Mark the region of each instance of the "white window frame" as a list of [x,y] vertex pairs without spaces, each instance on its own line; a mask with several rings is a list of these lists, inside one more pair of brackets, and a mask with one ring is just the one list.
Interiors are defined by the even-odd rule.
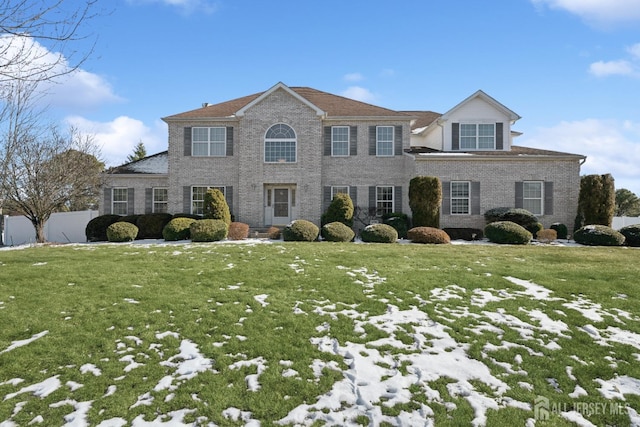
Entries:
[[[152,190],[152,213],[168,213],[168,187],[154,187]],[[164,197],[159,197],[162,191],[164,193]]]
[[[269,127],[269,128],[265,134],[264,143],[264,163],[297,163],[297,137],[294,129],[290,126],[283,123],[278,123]],[[283,136],[273,137],[269,137],[269,134],[278,127],[281,129],[288,128]],[[291,145],[293,145],[293,152],[291,153]],[[281,153],[283,155],[277,155]]]
[[[484,123],[480,122],[478,123],[460,123],[459,140],[459,144],[460,150],[496,150],[496,128],[495,123]],[[485,132],[490,129],[492,130],[492,135],[489,135]],[[471,127],[473,127],[473,134],[471,134]],[[490,144],[485,143],[490,140]]]
[[[226,198],[226,186],[200,186],[196,185],[191,187],[191,214],[198,215],[202,215],[204,211],[204,197],[206,193],[209,189],[219,189]],[[203,199],[196,198],[195,189],[204,189],[201,195]],[[200,196],[200,194],[197,195]]]
[[[395,199],[395,186],[376,186],[376,216],[381,217],[383,214],[395,212],[395,205],[394,207]],[[390,199],[382,197],[380,196],[385,196],[384,190],[387,191],[386,195],[390,195]],[[390,209],[384,207],[390,203]]]
[[[450,181],[450,215],[471,215],[471,181]],[[461,195],[454,191],[454,186],[458,186],[460,185],[466,185],[467,188],[466,195]]]
[[337,194],[342,193],[349,195],[350,193],[350,187],[348,186],[331,186],[331,200],[333,200]]
[[[227,131],[226,127],[192,127],[192,155],[195,157],[226,157],[226,147]],[[206,147],[206,153],[199,153],[199,150],[195,147]],[[201,131],[206,132],[206,137],[195,136]],[[220,140],[218,133],[222,131],[221,139]]]
[[[111,207],[111,213],[118,215],[128,215],[128,188],[124,187],[116,187],[112,188]],[[116,193],[120,193],[118,195],[118,199],[116,199]],[[124,196],[124,200],[122,200],[122,196]]]
[[[395,126],[376,126],[376,156],[381,157],[394,157]],[[390,140],[381,138],[380,132],[389,129],[391,130],[390,136],[391,134]],[[383,148],[382,144],[386,144]]]
[[[540,216],[544,214],[544,181],[523,181],[523,189],[522,194],[523,198],[522,203],[523,208],[527,210],[536,216]],[[536,195],[532,194],[532,186],[539,186],[539,197],[536,190]],[[539,204],[539,209],[532,208],[532,206]]]
[[[331,155],[334,157],[348,157],[350,154],[350,126],[331,126]],[[344,134],[336,135],[336,131],[343,131],[346,129],[346,140],[338,140],[337,136],[344,137]],[[340,144],[341,150],[337,149],[336,145]]]

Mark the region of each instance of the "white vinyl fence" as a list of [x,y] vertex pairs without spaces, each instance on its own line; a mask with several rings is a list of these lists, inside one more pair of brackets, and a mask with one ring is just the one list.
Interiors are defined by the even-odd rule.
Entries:
[[640,224],[640,217],[626,217],[622,216],[624,217],[615,217],[613,218],[612,227],[613,229],[618,230],[623,227],[631,225]]
[[[54,213],[49,220],[45,224],[44,229],[45,237],[48,242],[71,243],[86,242],[85,227],[90,220],[99,215],[97,210]],[[4,222],[3,243],[8,246],[21,245],[35,242],[35,229],[29,220],[23,216],[4,216]]]

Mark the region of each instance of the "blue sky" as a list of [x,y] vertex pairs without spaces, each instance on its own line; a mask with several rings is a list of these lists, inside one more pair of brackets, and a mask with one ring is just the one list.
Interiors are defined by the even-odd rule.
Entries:
[[90,22],[88,43],[96,42],[93,54],[81,69],[54,87],[48,101],[59,118],[97,136],[107,165],[121,164],[140,140],[151,154],[167,149],[166,125],[159,118],[200,107],[203,102],[216,103],[269,89],[280,81],[290,86],[307,86],[398,110],[431,110],[443,113],[480,88],[523,117],[513,128],[524,133],[515,144],[588,155],[581,173],[613,173],[617,188],[627,188],[640,196],[640,0],[451,0],[359,1],[327,0],[320,2],[293,0],[116,0],[102,4],[108,10]]

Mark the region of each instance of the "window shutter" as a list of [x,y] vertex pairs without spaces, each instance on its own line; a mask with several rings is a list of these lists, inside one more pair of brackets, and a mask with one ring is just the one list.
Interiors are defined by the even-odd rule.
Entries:
[[496,150],[503,150],[504,148],[503,123],[499,122],[495,124],[496,136]]
[[135,212],[135,208],[134,204],[135,200],[134,193],[134,188],[128,188],[127,191],[127,195],[128,199],[127,202],[128,211],[128,215],[133,215]]
[[227,127],[226,130],[226,156],[233,156],[234,152],[234,128],[232,127]]
[[395,126],[394,133],[394,155],[399,156],[403,154],[403,144],[402,146],[403,138],[403,127],[401,126]]
[[331,202],[331,186],[324,186],[323,190],[322,211],[323,213],[326,212]]
[[332,152],[332,148],[331,137],[332,129],[329,125],[324,127],[323,138],[324,152],[324,156],[331,156]]
[[402,186],[395,186],[394,189],[394,212],[401,213],[402,213],[403,209],[402,202],[403,202],[402,191]]
[[229,208],[231,212],[233,208],[233,186],[226,186],[225,189],[225,198]]
[[554,189],[554,182],[544,182],[544,215],[553,215],[554,211],[553,203],[554,199],[553,189]]
[[349,130],[350,140],[350,148],[349,155],[352,156],[356,156],[357,154],[357,126],[350,126],[350,132]]
[[441,214],[444,215],[450,215],[451,211],[451,204],[450,193],[451,183],[449,182],[442,182],[442,210]]
[[153,189],[151,188],[145,188],[145,213],[152,213],[153,209]]
[[103,214],[111,214],[112,212],[112,189],[110,188],[104,188],[103,201]]
[[191,208],[192,208],[191,203],[191,187],[189,186],[184,186],[183,189],[183,209],[184,213],[192,213]]
[[376,146],[376,138],[377,140],[376,131],[376,126],[369,126],[369,155],[371,155],[375,156],[377,151]]
[[354,207],[357,206],[357,187],[355,186],[350,186],[349,189],[349,194],[351,199],[354,206]]
[[523,208],[523,195],[524,187],[523,182],[516,182],[515,185],[515,208]]
[[373,211],[374,213],[377,209],[376,192],[376,186],[370,186],[369,189],[369,209]]
[[192,154],[192,131],[191,133],[192,128],[190,127],[186,127],[183,129],[184,135],[184,156],[191,156]]
[[476,182],[471,182],[471,215],[480,215],[480,182],[474,181]]
[[460,124],[458,123],[452,123],[452,151],[456,151],[460,150],[460,136],[459,134],[460,130]]

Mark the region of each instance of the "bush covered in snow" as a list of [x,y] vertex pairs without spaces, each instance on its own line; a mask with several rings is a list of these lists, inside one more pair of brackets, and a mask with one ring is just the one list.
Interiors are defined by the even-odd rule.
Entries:
[[282,232],[283,240],[286,241],[313,241],[317,240],[319,233],[319,228],[311,222],[306,220],[295,220],[284,228]]
[[607,226],[601,225],[587,225],[574,232],[574,240],[580,244],[594,246],[620,246],[624,244],[625,240],[625,236],[619,232]]
[[468,241],[481,240],[484,236],[483,230],[474,228],[444,228],[443,230],[448,234],[451,240],[463,240]]
[[163,238],[167,241],[172,241],[185,240],[190,239],[190,225],[197,220],[193,218],[181,217],[174,217],[164,228],[162,234]]
[[249,225],[245,223],[237,222],[232,222],[229,226],[228,234],[228,238],[232,240],[243,240],[247,238],[249,234]]
[[348,242],[353,240],[355,236],[354,232],[351,228],[339,221],[336,221],[323,225],[321,229],[321,234],[323,238],[328,241],[339,242]]
[[123,221],[119,221],[111,224],[107,228],[106,232],[107,238],[109,242],[126,242],[135,240],[138,235],[139,231],[137,226],[128,222]]
[[391,226],[386,224],[372,224],[365,227],[361,232],[361,237],[362,241],[366,242],[377,243],[395,243],[398,238],[398,234],[396,230]]
[[500,244],[528,244],[532,238],[532,234],[520,225],[510,221],[498,221],[488,224],[485,228],[484,233],[487,238],[492,242]]
[[636,224],[627,226],[625,226],[618,231],[625,237],[625,245],[633,247],[640,247],[640,224]]
[[143,239],[160,239],[163,235],[163,228],[172,220],[172,215],[167,213],[153,213],[149,214],[140,215],[136,222],[136,225],[139,229],[139,234],[138,238]]
[[557,238],[560,239],[567,239],[568,237],[568,229],[566,225],[561,223],[555,223],[550,226],[550,229],[555,230],[557,234]]
[[85,228],[85,235],[88,242],[107,241],[107,228],[112,224],[120,220],[122,217],[118,215],[109,214],[98,216],[90,220]]
[[228,225],[224,220],[218,219],[203,219],[194,221],[190,226],[190,230],[191,240],[194,242],[207,242],[220,241],[226,239],[228,232]]
[[413,243],[434,244],[445,244],[450,243],[450,238],[448,234],[444,231],[440,229],[431,227],[415,227],[407,231],[409,232],[407,234],[409,241],[410,239]]

